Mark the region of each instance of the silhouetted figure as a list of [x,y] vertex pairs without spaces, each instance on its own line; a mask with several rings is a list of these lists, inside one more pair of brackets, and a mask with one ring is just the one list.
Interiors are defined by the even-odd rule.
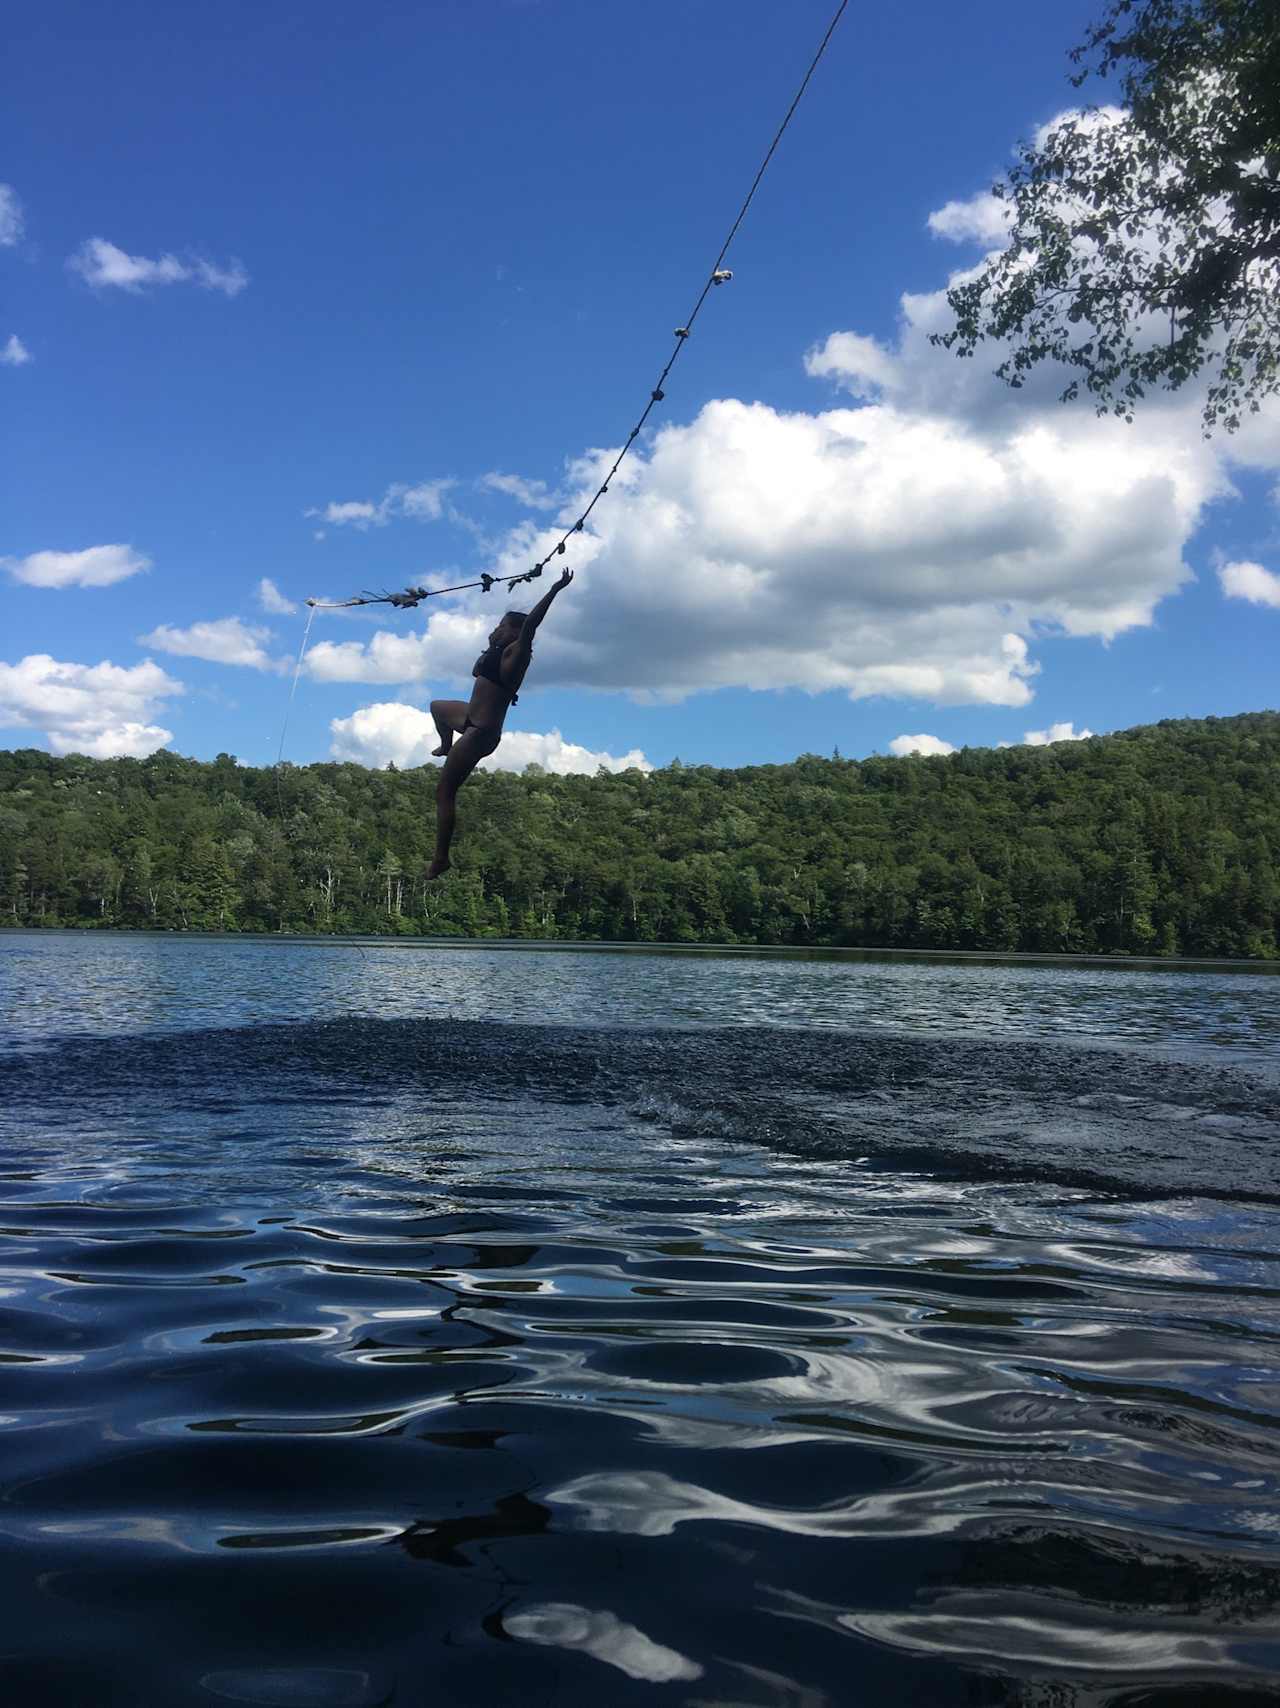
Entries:
[[498,748],[507,711],[516,700],[531,660],[532,639],[558,593],[573,580],[573,571],[566,569],[548,593],[529,613],[507,612],[489,636],[489,644],[472,669],[475,683],[469,704],[458,700],[434,700],[429,708],[441,740],[433,755],[445,759],[437,786],[437,845],[426,878],[435,879],[450,867],[449,850],[455,827],[457,792],[478,763]]

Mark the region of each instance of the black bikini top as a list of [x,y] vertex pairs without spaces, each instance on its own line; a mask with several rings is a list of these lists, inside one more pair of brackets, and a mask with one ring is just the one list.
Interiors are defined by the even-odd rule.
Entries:
[[504,694],[508,695],[510,704],[515,705],[518,701],[518,695],[507,689],[501,678],[501,661],[504,648],[491,644],[478,658],[473,668],[473,677],[483,679],[498,687]]

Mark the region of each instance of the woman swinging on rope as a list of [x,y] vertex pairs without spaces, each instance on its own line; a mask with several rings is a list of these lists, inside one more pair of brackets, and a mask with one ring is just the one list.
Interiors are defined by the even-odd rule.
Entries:
[[437,841],[435,854],[426,874],[429,881],[442,875],[450,867],[449,850],[455,827],[457,792],[479,762],[494,752],[500,743],[506,712],[514,704],[530,663],[533,637],[558,593],[573,580],[573,572],[566,568],[552,588],[528,614],[509,610],[490,634],[488,647],[477,660],[472,672],[475,682],[470,701],[435,700],[429,708],[441,740],[432,756],[445,758],[437,786]]

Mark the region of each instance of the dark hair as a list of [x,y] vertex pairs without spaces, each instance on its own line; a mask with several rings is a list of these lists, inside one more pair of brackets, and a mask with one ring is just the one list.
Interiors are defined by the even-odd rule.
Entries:
[[528,613],[510,610],[504,613],[503,621],[517,624],[522,628],[528,617]]

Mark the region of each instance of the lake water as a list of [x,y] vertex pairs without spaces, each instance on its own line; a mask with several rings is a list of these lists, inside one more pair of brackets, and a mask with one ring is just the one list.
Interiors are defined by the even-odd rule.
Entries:
[[1026,1708],[1187,1708],[1280,1700],[1280,980],[1274,974],[1056,965],[620,954],[18,933],[0,937],[0,1677],[6,1701],[106,1708],[661,1703],[747,1708],[1022,1705]]

